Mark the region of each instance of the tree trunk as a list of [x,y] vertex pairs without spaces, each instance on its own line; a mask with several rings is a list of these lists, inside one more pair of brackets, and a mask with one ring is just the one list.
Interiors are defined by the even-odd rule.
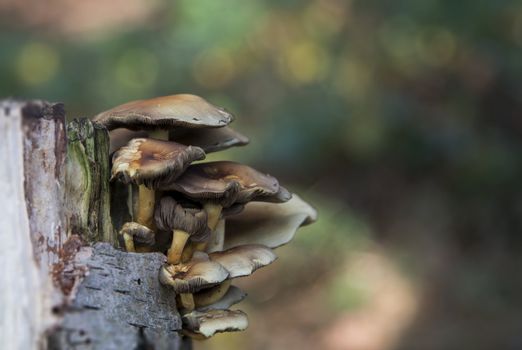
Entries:
[[110,214],[108,143],[107,131],[87,120],[75,120],[66,128],[70,139],[66,138],[65,114],[62,105],[38,101],[22,102],[9,100],[0,102],[0,156],[3,165],[0,169],[0,207],[4,210],[0,220],[0,263],[2,267],[0,301],[0,336],[3,348],[10,349],[181,349],[181,339],[176,331],[182,328],[173,293],[158,283],[157,271],[166,258],[160,253],[145,254],[126,253],[113,248],[116,238]]

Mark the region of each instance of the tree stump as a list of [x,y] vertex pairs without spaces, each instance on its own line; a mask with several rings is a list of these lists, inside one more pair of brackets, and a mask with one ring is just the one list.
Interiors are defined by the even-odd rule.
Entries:
[[157,277],[158,269],[166,258],[161,254],[126,253],[112,247],[116,240],[110,212],[108,141],[107,131],[87,120],[75,120],[66,127],[63,105],[37,101],[23,101],[0,100],[0,157],[3,165],[0,169],[0,207],[4,209],[0,221],[0,264],[2,268],[0,275],[0,308],[0,336],[3,348],[12,349],[181,349],[181,339],[178,334],[181,324],[173,293],[159,284]]

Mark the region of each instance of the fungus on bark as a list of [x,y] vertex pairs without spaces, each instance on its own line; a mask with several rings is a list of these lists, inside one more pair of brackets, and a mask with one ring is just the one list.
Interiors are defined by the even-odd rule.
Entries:
[[138,186],[138,203],[135,215],[135,222],[152,228],[152,218],[154,213],[155,199],[155,190],[163,184],[172,182],[186,169],[191,162],[205,158],[205,153],[199,147],[186,146],[173,142],[142,138],[131,140],[126,146],[121,148],[114,154],[113,158],[112,177],[117,178],[125,183],[133,183]]
[[[225,310],[242,301],[248,295],[238,287],[234,286],[229,286],[229,288],[223,288],[222,286],[226,281],[217,286],[202,290],[199,292],[194,294],[194,301],[197,310],[204,312],[210,310]],[[220,299],[219,297],[223,292],[224,290],[225,292]]]
[[155,242],[155,235],[153,231],[147,227],[138,223],[134,222],[128,222],[123,225],[119,233],[122,237],[127,251],[131,252],[135,252],[136,250],[134,243],[142,244],[148,246],[153,246]]
[[156,225],[159,230],[172,232],[173,237],[172,242],[167,254],[167,262],[170,264],[177,264],[181,262],[181,256],[184,248],[189,238],[195,242],[202,242],[209,238],[210,231],[207,222],[207,214],[204,210],[196,208],[186,208],[179,204],[172,197],[163,197],[158,203],[154,216]]
[[183,128],[174,129],[169,132],[169,139],[186,145],[192,145],[200,147],[207,153],[216,152],[235,146],[241,146],[246,145],[250,142],[248,138],[228,126],[226,126],[219,128],[209,128],[193,129]]
[[139,131],[131,130],[124,128],[118,128],[109,132],[109,139],[110,143],[109,150],[109,155],[112,155],[116,151],[127,144],[130,141],[135,138],[145,138],[149,136],[146,131]]
[[287,243],[292,240],[299,227],[310,224],[316,221],[317,217],[317,211],[297,195],[293,194],[292,199],[285,203],[270,203],[252,202],[246,205],[244,210],[240,213],[227,219],[227,230],[223,248],[228,249],[246,244],[261,244],[271,248],[276,248]]
[[143,130],[158,129],[167,130],[178,127],[190,128],[215,127],[220,127],[228,125],[233,119],[232,115],[224,109],[213,105],[204,99],[198,96],[189,94],[178,94],[167,96],[159,97],[143,100],[132,101],[105,111],[94,117],[93,120],[105,126],[109,131],[118,128],[125,128],[133,130]]
[[195,311],[182,316],[183,328],[184,334],[194,339],[207,339],[211,337],[216,333],[238,331],[245,330],[248,326],[248,319],[245,313],[239,310],[210,310],[205,312]]
[[268,265],[277,259],[277,257],[271,249],[265,246],[259,245],[242,245],[220,252],[214,252],[209,255],[211,261],[219,262],[229,273],[228,278],[236,278],[250,275],[258,269]]
[[[162,284],[170,286],[176,294],[185,293],[193,293],[205,288],[211,287],[224,281],[228,276],[228,271],[218,263],[208,260],[208,255],[205,259],[205,253],[198,252],[190,262],[175,265],[167,264],[162,266],[160,270],[159,277]],[[198,255],[204,255],[202,259],[195,258]]]
[[[164,189],[175,190],[193,199],[201,202],[208,215],[209,228],[214,231],[220,218],[223,208],[228,208],[236,204],[244,204],[250,201],[281,201],[288,200],[287,191],[281,189],[277,180],[271,176],[260,172],[246,165],[228,161],[218,161],[191,165],[186,170],[177,180]],[[205,245],[197,249],[205,249]]]

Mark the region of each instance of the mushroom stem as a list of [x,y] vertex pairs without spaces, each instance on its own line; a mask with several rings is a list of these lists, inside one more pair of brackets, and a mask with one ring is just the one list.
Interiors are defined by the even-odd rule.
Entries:
[[139,185],[138,206],[136,216],[136,222],[147,227],[151,228],[154,213],[155,197],[155,191],[148,188],[144,185]]
[[167,255],[167,262],[170,264],[177,264],[181,262],[181,258],[183,250],[190,235],[186,232],[181,230],[173,230],[173,236],[172,243]]
[[182,293],[180,294],[179,295],[179,301],[182,306],[184,310],[184,311],[189,312],[193,311],[195,307],[195,302],[193,296],[193,294],[189,293]]
[[222,218],[218,221],[218,223],[215,229],[211,234],[210,238],[206,247],[206,251],[209,252],[222,251],[224,246],[225,228],[225,220],[226,219]]
[[[181,258],[181,260],[184,264],[185,263],[191,260],[195,250],[197,250],[198,245],[205,243],[199,243],[189,242],[189,244],[187,244],[183,250]],[[200,250],[198,251],[202,251],[204,250]]]
[[203,307],[213,304],[218,301],[222,299],[229,289],[231,284],[231,280],[229,279],[218,285],[205,290],[198,293],[194,294],[193,298],[194,302],[196,308]]
[[127,233],[124,233],[123,236],[126,252],[136,252],[133,236]]
[[[220,219],[221,213],[223,208],[220,204],[212,202],[207,202],[202,205],[204,209],[207,213],[207,225],[211,231],[211,238],[214,234],[214,231]],[[208,241],[202,242],[194,245],[194,249],[197,251],[205,251],[208,243]]]
[[207,222],[208,227],[213,231],[214,231],[219,221],[221,214],[222,208],[223,208],[220,204],[211,202],[208,202],[203,205],[203,207],[207,213],[208,217]]

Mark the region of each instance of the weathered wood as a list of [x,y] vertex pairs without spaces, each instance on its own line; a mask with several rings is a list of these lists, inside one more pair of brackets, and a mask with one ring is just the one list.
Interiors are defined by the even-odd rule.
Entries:
[[91,248],[85,249],[78,256],[78,263],[89,266],[89,274],[80,286],[70,309],[65,315],[63,324],[50,338],[51,349],[136,349],[143,344],[148,344],[155,349],[175,349],[180,344],[180,338],[177,332],[181,327],[179,315],[176,309],[175,296],[171,291],[161,286],[157,277],[158,267],[165,262],[165,256],[159,253],[143,254],[122,252],[105,243],[97,243]]
[[60,280],[55,278],[60,266],[60,253],[66,238],[63,212],[64,186],[65,134],[63,105],[37,101],[25,103],[8,100],[0,102],[0,158],[3,165],[0,169],[0,186],[1,190],[0,203],[3,213],[0,217],[0,265],[2,269],[0,276],[1,291],[0,296],[0,337],[3,347],[10,349],[34,349],[45,345],[45,341],[42,337],[44,331],[55,324],[59,320],[53,312],[63,304],[65,296],[61,289]]
[[78,234],[89,243],[101,241],[116,243],[116,236],[111,223],[110,212],[109,180],[110,176],[109,159],[109,138],[107,130],[98,124],[94,124],[89,120],[84,118],[74,120],[67,125],[68,147],[66,184],[67,183],[66,213],[68,220],[68,233]]
[[[165,258],[162,254],[134,254],[117,251],[108,243],[85,246],[86,242],[107,241],[114,244],[115,237],[110,215],[108,140],[106,130],[86,120],[74,121],[70,127],[70,140],[66,142],[65,117],[62,105],[36,101],[26,102],[0,101],[0,159],[4,165],[0,170],[0,206],[4,211],[0,219],[0,286],[0,338],[4,349],[133,349],[137,348],[176,349],[181,348],[181,340],[176,331],[181,327],[180,319],[175,307],[174,295],[158,283],[158,270]],[[69,154],[66,167],[67,149]]]

